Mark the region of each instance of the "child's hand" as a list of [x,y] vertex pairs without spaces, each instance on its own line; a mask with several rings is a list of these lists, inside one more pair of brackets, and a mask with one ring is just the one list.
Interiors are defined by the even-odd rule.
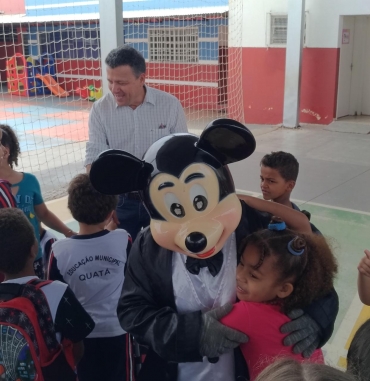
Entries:
[[370,277],[370,251],[368,250],[366,250],[364,251],[365,255],[361,260],[358,266],[358,270],[360,273],[360,274]]

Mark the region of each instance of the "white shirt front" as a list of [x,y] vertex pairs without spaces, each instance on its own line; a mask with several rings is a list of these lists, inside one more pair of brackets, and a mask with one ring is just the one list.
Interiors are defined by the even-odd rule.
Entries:
[[145,86],[146,90],[146,95],[143,103],[134,110],[128,106],[117,106],[114,96],[110,92],[93,104],[89,117],[89,140],[86,146],[86,154],[85,165],[91,164],[97,157],[102,152],[108,149],[120,149],[128,152],[141,159],[148,148],[157,140],[170,134],[188,132],[185,115],[181,104],[177,98],[170,94],[156,89]]
[[[219,274],[213,277],[207,268],[201,268],[199,274],[195,275],[188,272],[185,266],[187,257],[183,254],[179,253],[173,253],[172,270],[172,276],[176,306],[179,314],[192,312],[201,310],[203,312],[219,307],[229,302],[234,303],[236,299],[236,271],[237,263],[235,234],[232,234],[225,244],[222,250],[224,257],[224,261]],[[234,381],[234,353],[231,351],[221,356],[216,364],[210,363],[207,358],[203,358],[203,362],[180,363],[178,367],[178,376],[177,381]]]

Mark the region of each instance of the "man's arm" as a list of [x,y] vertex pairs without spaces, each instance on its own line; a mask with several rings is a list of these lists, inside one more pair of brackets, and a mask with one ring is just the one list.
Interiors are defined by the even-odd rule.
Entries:
[[[90,111],[88,124],[89,134],[89,139],[86,145],[86,155],[85,160],[86,172],[89,173],[90,169],[92,163],[100,153],[110,148],[108,138],[107,138],[103,122],[102,122],[98,111],[95,103]],[[86,167],[89,166],[89,169]]]
[[[179,315],[170,305],[166,305],[167,299],[159,300],[158,295],[167,291],[156,289],[161,287],[161,274],[157,274],[155,266],[146,259],[151,257],[143,255],[143,250],[150,250],[150,256],[156,257],[159,248],[145,231],[136,238],[129,257],[122,294],[117,307],[117,312],[122,328],[136,337],[139,341],[149,345],[156,353],[167,361],[178,362],[189,362],[202,361],[202,357],[199,352],[199,347],[202,324],[201,311]],[[151,276],[147,275],[152,272]]]

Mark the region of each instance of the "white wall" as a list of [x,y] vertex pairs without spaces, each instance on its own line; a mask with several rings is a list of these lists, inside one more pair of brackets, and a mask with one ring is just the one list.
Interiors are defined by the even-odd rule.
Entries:
[[[307,23],[306,38],[306,47],[331,48],[336,48],[340,46],[340,34],[342,18],[339,16],[348,15],[370,15],[370,0],[306,0],[306,19]],[[243,20],[242,47],[266,47],[266,26],[268,13],[288,13],[288,0],[243,0]],[[230,20],[240,21],[239,15],[233,14],[238,7],[232,7],[233,3],[239,2],[239,0],[229,0],[230,6]],[[238,46],[236,37],[231,35],[229,40],[230,46]]]

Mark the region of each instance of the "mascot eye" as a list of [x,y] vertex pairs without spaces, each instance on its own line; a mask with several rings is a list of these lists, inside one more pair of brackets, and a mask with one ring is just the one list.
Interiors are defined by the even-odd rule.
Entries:
[[194,208],[198,211],[202,211],[205,210],[208,204],[208,202],[206,198],[204,196],[200,195],[198,196],[196,196],[193,201]]
[[170,208],[172,214],[176,216],[176,217],[180,217],[180,218],[185,216],[185,212],[183,207],[182,205],[177,203],[173,203]]
[[191,200],[193,203],[194,208],[198,211],[202,211],[206,209],[208,204],[207,195],[206,191],[205,190],[202,185],[196,184],[190,189],[190,194]]
[[174,193],[168,193],[164,196],[164,200],[167,207],[171,213],[175,216],[179,218],[181,218],[185,216],[185,211],[183,207],[180,203],[180,202]]

